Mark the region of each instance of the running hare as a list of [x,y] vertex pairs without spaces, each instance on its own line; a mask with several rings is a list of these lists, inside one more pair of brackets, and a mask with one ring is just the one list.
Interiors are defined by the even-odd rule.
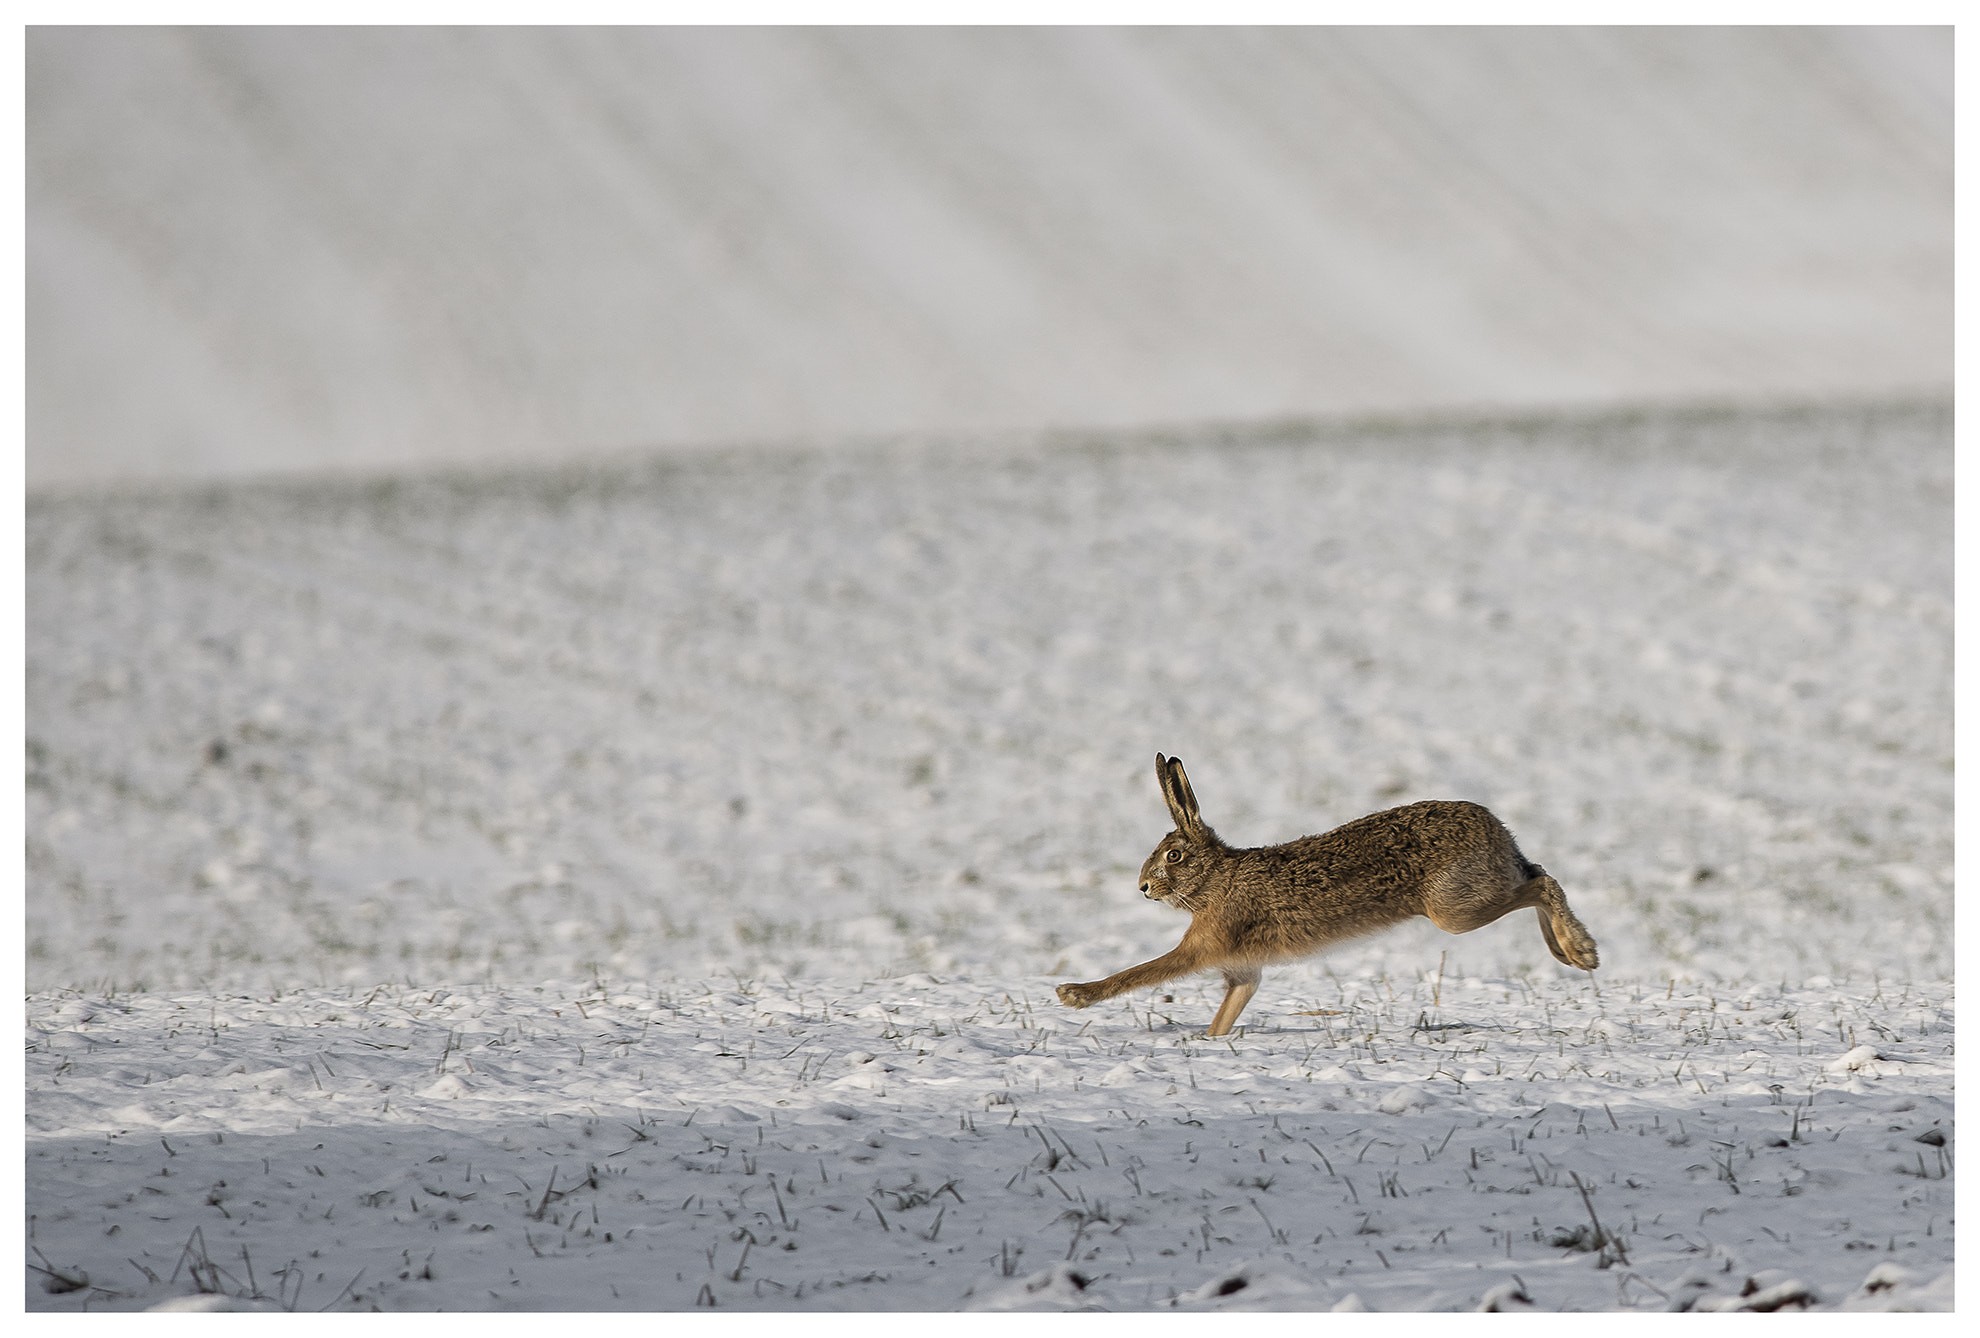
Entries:
[[1176,949],[1097,982],[1060,984],[1059,1000],[1077,1008],[1199,970],[1221,969],[1228,991],[1206,1034],[1226,1035],[1255,992],[1265,964],[1299,958],[1338,942],[1422,915],[1450,933],[1470,932],[1522,907],[1535,907],[1543,939],[1563,964],[1591,970],[1599,964],[1596,942],[1570,909],[1558,883],[1521,854],[1511,834],[1485,807],[1462,801],[1425,801],[1372,814],[1330,831],[1268,848],[1238,849],[1227,846],[1203,821],[1181,761],[1156,754],[1156,772],[1176,828],[1159,843],[1140,870],[1143,895],[1190,912],[1193,919]]

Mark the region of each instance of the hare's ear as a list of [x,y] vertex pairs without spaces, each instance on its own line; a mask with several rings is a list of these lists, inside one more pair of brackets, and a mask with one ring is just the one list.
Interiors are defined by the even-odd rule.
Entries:
[[1178,832],[1188,840],[1199,841],[1204,839],[1205,830],[1195,797],[1179,759],[1165,758],[1157,754],[1157,767],[1163,793]]

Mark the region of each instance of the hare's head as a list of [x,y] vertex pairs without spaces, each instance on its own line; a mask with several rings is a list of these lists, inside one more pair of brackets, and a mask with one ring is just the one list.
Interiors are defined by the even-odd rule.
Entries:
[[1176,828],[1161,841],[1142,866],[1139,885],[1144,896],[1193,913],[1202,906],[1202,894],[1223,843],[1201,819],[1196,800],[1180,760],[1156,755],[1157,777]]

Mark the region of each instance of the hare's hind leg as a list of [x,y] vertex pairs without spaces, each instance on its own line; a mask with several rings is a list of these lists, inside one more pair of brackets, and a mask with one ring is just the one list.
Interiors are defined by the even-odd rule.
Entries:
[[1227,986],[1227,994],[1205,1034],[1212,1037],[1225,1035],[1231,1030],[1239,1016],[1255,993],[1262,976],[1262,970],[1255,966],[1245,967],[1225,967],[1222,972]]
[[[1452,879],[1449,884],[1426,889],[1424,914],[1442,929],[1454,934],[1470,932],[1525,906],[1536,908],[1544,940],[1556,959],[1569,966],[1593,971],[1600,961],[1594,939],[1573,913],[1559,884],[1536,865],[1524,864],[1522,868],[1475,879]],[[1524,881],[1514,881],[1522,871],[1526,874]]]
[[1543,938],[1552,954],[1564,964],[1586,970],[1594,970],[1599,964],[1599,953],[1593,937],[1572,911],[1562,890],[1554,879],[1539,870],[1521,889],[1522,898],[1535,907]]

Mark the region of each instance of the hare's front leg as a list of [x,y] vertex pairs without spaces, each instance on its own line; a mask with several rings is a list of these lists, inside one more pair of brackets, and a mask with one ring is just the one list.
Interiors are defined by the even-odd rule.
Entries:
[[1186,936],[1178,947],[1158,958],[1126,969],[1101,981],[1063,984],[1057,987],[1057,995],[1062,1003],[1075,1008],[1082,1008],[1136,989],[1147,987],[1202,969],[1210,964],[1203,951]]
[[1223,973],[1227,986],[1227,993],[1206,1033],[1210,1037],[1223,1036],[1231,1030],[1238,1017],[1255,993],[1262,976],[1261,968],[1254,966],[1223,969]]

